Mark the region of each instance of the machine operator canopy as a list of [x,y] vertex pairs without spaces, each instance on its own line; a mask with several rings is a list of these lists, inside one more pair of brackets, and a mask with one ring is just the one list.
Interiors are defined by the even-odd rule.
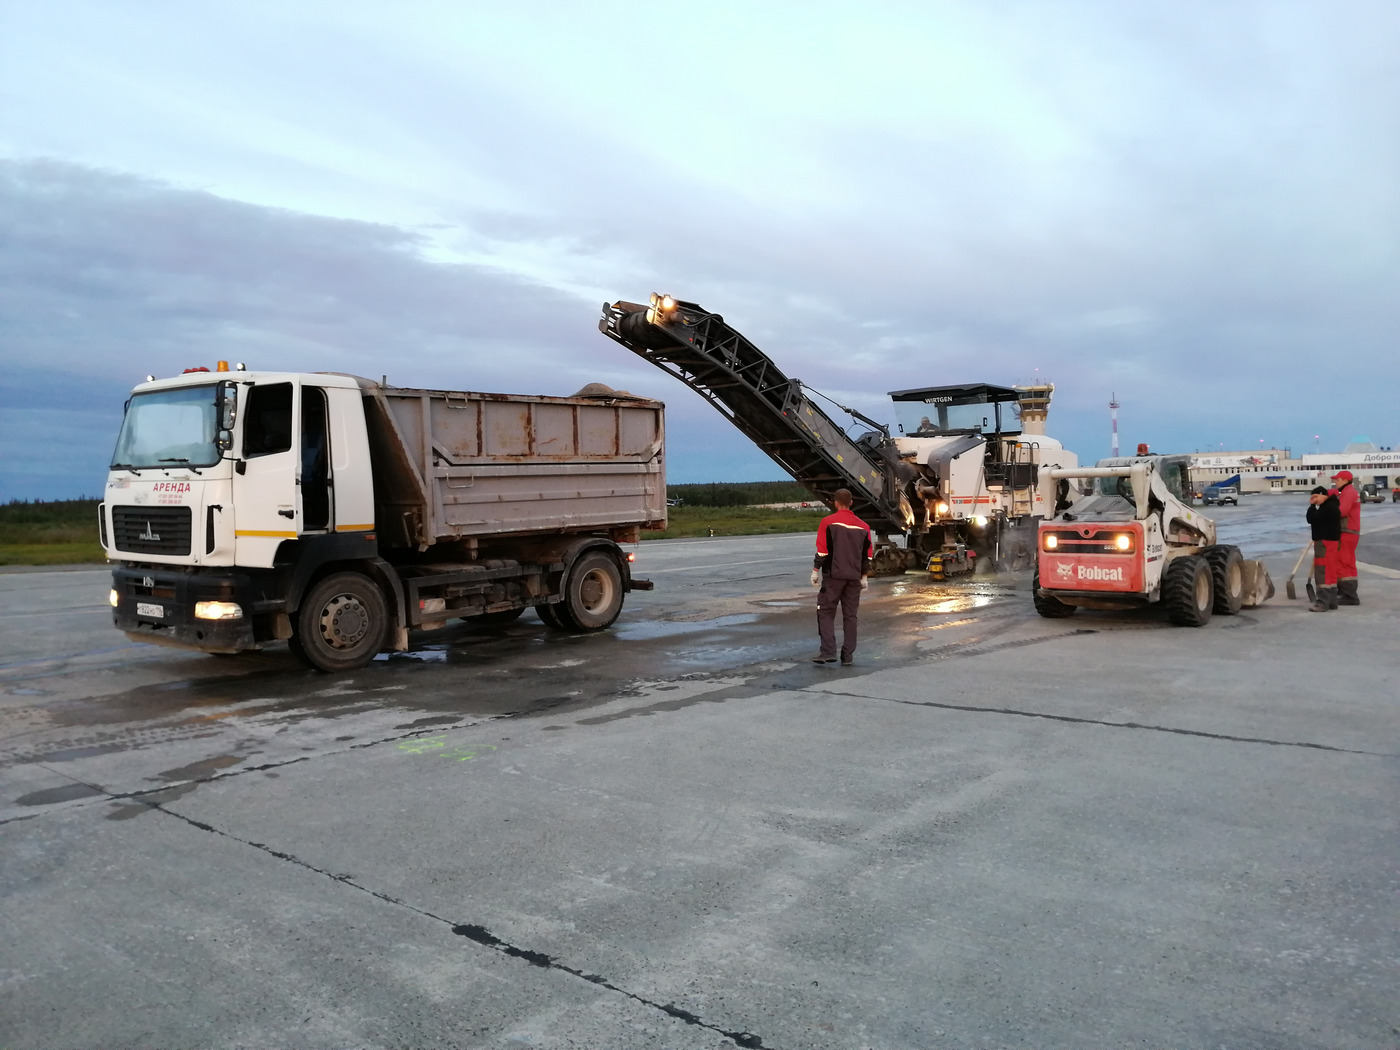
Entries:
[[1012,388],[982,383],[911,389],[890,392],[901,433],[907,436],[933,436],[977,433],[1015,434],[1021,431],[1018,403],[1021,395]]

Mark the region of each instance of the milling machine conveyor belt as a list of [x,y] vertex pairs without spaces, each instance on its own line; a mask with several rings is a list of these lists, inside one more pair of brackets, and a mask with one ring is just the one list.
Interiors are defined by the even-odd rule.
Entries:
[[668,299],[651,307],[623,301],[604,306],[599,330],[701,394],[791,476],[830,507],[835,490],[845,487],[853,493],[853,511],[880,534],[903,533],[910,523],[907,504],[902,507],[892,464],[884,464],[878,451],[862,448],[804,394],[801,384],[780,371],[772,360],[722,319],[695,304]]

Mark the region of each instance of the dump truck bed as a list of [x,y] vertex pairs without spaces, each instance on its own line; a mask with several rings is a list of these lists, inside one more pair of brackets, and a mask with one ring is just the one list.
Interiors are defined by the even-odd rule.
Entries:
[[381,545],[425,548],[438,543],[512,535],[605,532],[619,540],[636,539],[640,529],[665,527],[664,404],[595,385],[586,388],[587,396],[557,397],[397,388],[362,380],[375,483],[376,522]]

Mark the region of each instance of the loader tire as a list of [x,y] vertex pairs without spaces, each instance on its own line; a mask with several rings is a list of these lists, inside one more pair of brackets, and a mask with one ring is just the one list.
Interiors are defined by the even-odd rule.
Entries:
[[1161,591],[1161,600],[1172,623],[1195,627],[1203,626],[1211,618],[1214,602],[1214,589],[1210,564],[1201,556],[1183,555],[1172,560],[1165,568]]
[[377,583],[357,572],[340,572],[327,577],[314,586],[303,599],[297,613],[290,648],[299,659],[315,669],[326,672],[353,670],[367,665],[382,648],[388,627],[387,603]]
[[1201,554],[1210,566],[1214,591],[1213,612],[1220,615],[1233,615],[1239,612],[1243,605],[1245,594],[1245,579],[1243,559],[1238,547],[1231,545],[1216,545],[1205,547]]
[[1034,608],[1040,616],[1048,618],[1064,618],[1074,614],[1077,607],[1060,601],[1036,585],[1033,588],[1033,600]]

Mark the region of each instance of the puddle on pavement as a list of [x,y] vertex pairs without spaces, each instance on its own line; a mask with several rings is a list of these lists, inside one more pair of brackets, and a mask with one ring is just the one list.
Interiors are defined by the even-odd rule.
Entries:
[[381,652],[373,658],[375,662],[400,661],[439,662],[446,662],[448,658],[447,646],[428,646],[421,649],[398,652]]
[[754,623],[761,619],[757,613],[738,613],[697,621],[642,621],[613,627],[613,633],[626,640],[648,640]]
[[147,779],[157,779],[169,782],[195,780],[206,778],[221,770],[242,762],[242,757],[234,755],[219,755],[198,761],[185,766],[157,773],[155,777]]
[[75,783],[53,788],[32,792],[15,799],[15,804],[23,806],[37,806],[50,805],[103,795],[103,791],[84,784]]

